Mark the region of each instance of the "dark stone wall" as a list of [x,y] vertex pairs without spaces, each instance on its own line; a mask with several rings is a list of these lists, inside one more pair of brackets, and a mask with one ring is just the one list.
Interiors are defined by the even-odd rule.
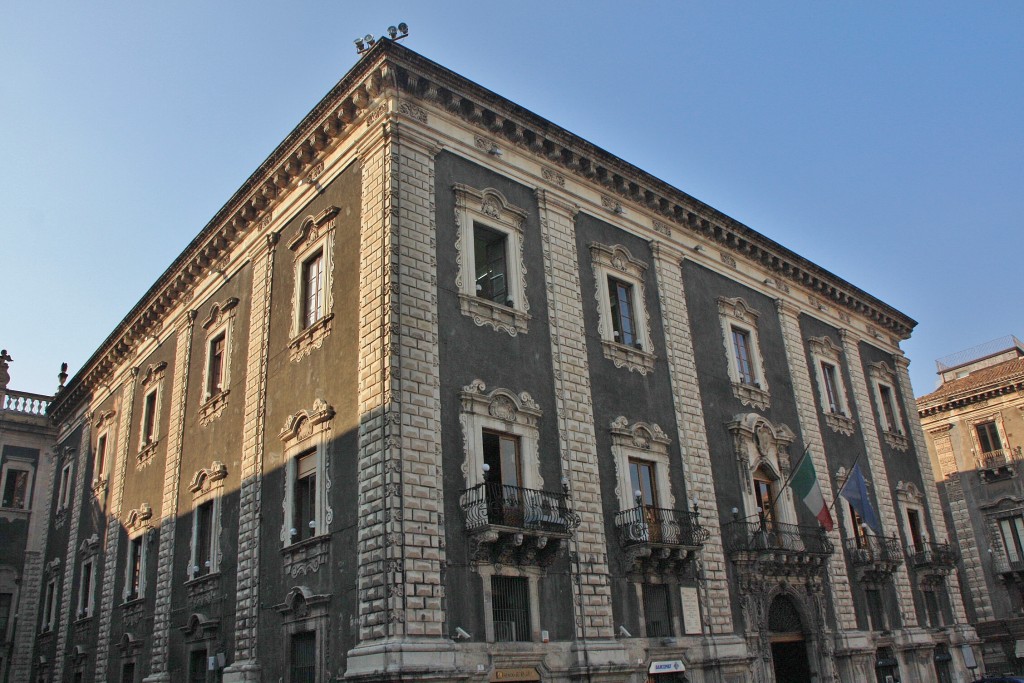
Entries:
[[[790,448],[790,462],[797,464],[805,446],[797,416],[792,383],[782,335],[781,326],[774,299],[690,261],[685,261],[682,268],[709,449],[715,475],[714,484],[719,509],[717,513],[724,533],[728,532],[727,524],[733,521],[732,509],[737,508],[743,515],[742,488],[747,482],[742,481],[731,434],[726,425],[746,413],[758,413],[776,425],[786,424],[796,436]],[[728,359],[718,307],[718,297],[741,297],[749,307],[758,312],[757,325],[760,351],[771,399],[769,410],[763,411],[744,405],[733,394],[728,369]],[[799,524],[816,525],[816,521],[798,499],[794,501]],[[733,616],[737,631],[743,628],[739,602],[733,593]]]
[[[358,608],[356,582],[358,499],[358,344],[361,171],[358,163],[349,166],[283,228],[274,258],[269,340],[266,417],[261,510],[260,591],[259,657],[265,681],[284,677],[287,641],[283,636],[284,617],[273,607],[281,604],[294,586],[305,585],[315,594],[330,594],[328,634],[328,669],[336,674],[344,670],[345,653],[355,645]],[[281,531],[284,523],[285,469],[284,444],[278,435],[289,417],[301,410],[311,410],[316,399],[324,399],[336,411],[326,452],[330,485],[328,500],[333,512],[328,563],[317,571],[293,577],[283,571]],[[293,311],[295,253],[288,248],[307,216],[316,216],[329,206],[338,206],[333,248],[332,294],[333,300],[331,330],[321,347],[292,362],[289,349]]]
[[[437,236],[437,277],[441,409],[447,561],[446,592],[450,632],[458,625],[481,641],[485,632],[481,578],[470,566],[469,550],[459,498],[467,483],[463,474],[464,450],[459,391],[476,379],[481,379],[490,391],[499,387],[530,394],[542,409],[540,421],[539,466],[546,490],[560,491],[561,472],[545,282],[537,203],[533,190],[450,153],[440,153],[435,160],[435,197]],[[456,278],[458,271],[455,246],[458,232],[454,217],[454,196],[451,186],[457,182],[481,189],[491,187],[501,192],[509,202],[529,212],[524,226],[524,249],[526,292],[531,317],[527,333],[513,336],[486,326],[480,327],[460,312]],[[573,638],[573,613],[568,561],[563,552],[540,582],[541,622],[553,641]]]
[[[21,575],[23,571],[28,534],[29,520],[28,515],[10,515],[0,514],[0,539],[4,539],[0,546],[0,566],[8,566],[15,569]],[[12,445],[4,445],[0,460],[0,468],[13,457],[17,457],[21,461],[27,461],[36,470],[31,484],[33,489],[38,488],[40,453],[38,449]],[[28,502],[31,506],[35,502],[31,497]]]
[[[615,492],[618,480],[612,449],[610,423],[620,416],[625,416],[630,424],[640,421],[659,425],[669,436],[670,485],[677,509],[688,509],[672,391],[666,355],[666,348],[653,255],[647,241],[588,214],[580,213],[576,220],[576,242],[592,396],[602,498],[605,511],[605,532],[608,544],[608,559],[613,591],[613,611],[616,624],[624,624],[635,634],[640,633],[640,611],[634,583],[629,579],[623,550],[615,524],[615,516],[620,504]],[[600,315],[597,298],[597,281],[590,250],[592,244],[626,247],[632,257],[648,265],[644,275],[645,308],[649,319],[653,352],[657,358],[653,372],[643,375],[625,368],[616,368],[613,362],[604,356],[599,328]],[[670,591],[673,601],[678,599],[678,591]],[[635,507],[630,501],[626,508]]]

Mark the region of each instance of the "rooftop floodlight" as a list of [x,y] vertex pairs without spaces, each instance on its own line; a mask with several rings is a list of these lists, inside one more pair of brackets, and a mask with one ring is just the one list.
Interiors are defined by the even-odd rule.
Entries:
[[387,30],[389,37],[393,40],[397,39],[398,31],[395,26],[389,26]]
[[409,31],[406,23],[403,22],[398,24],[398,29],[400,33],[401,33],[403,37],[407,35]]
[[369,45],[372,46],[375,42],[374,36],[372,34],[368,34],[364,37],[364,41]]
[[365,46],[362,38],[357,38],[353,41],[358,51],[361,51],[365,49]]

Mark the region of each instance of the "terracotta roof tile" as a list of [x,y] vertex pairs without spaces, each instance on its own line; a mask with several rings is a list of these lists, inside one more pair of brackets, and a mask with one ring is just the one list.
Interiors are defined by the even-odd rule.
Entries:
[[962,394],[969,394],[985,387],[1008,383],[1012,380],[1017,381],[1024,380],[1024,357],[1020,357],[989,367],[976,370],[964,377],[946,382],[933,392],[917,398],[917,404],[922,404]]

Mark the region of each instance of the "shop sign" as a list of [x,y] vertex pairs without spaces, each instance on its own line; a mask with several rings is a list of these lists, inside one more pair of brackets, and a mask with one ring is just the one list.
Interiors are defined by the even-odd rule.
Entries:
[[659,674],[681,672],[685,672],[685,666],[681,660],[671,660],[667,661],[655,661],[650,664],[649,670],[649,674]]
[[521,668],[515,668],[495,669],[490,679],[493,682],[501,681],[504,682],[520,682],[541,681],[540,676],[535,667],[523,667]]

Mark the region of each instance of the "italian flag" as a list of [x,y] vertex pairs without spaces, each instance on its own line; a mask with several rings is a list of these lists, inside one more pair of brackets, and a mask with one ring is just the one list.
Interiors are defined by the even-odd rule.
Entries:
[[794,491],[803,501],[806,506],[816,517],[820,523],[827,531],[831,531],[833,527],[833,522],[821,492],[812,461],[806,451],[791,479],[791,485]]

